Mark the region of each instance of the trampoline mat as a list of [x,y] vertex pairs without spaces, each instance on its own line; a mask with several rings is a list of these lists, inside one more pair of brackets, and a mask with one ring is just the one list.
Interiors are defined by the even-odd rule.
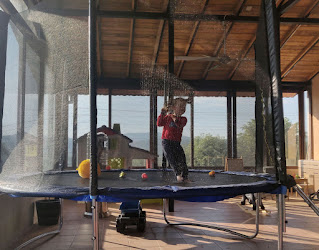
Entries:
[[[188,199],[192,197],[200,197],[223,196],[227,198],[246,193],[265,192],[271,192],[279,186],[272,176],[264,174],[258,174],[243,172],[227,172],[217,171],[214,177],[208,175],[209,171],[194,170],[189,172],[189,178],[194,182],[188,183],[177,183],[175,175],[173,171],[151,170],[124,170],[125,174],[124,178],[119,178],[120,170],[102,171],[98,179],[99,194],[100,200],[111,201],[116,201],[147,198],[169,198]],[[33,196],[56,197],[83,200],[89,200],[89,187],[90,183],[89,179],[84,179],[80,177],[76,171],[63,171],[61,172],[51,172],[25,176],[16,176],[8,178],[0,178],[0,191],[6,192],[16,196]],[[146,173],[148,177],[145,181],[141,177],[141,173]]]

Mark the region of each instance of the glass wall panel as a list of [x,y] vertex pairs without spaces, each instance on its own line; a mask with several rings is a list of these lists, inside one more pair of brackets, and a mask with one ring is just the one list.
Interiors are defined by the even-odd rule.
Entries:
[[150,127],[149,123],[150,119],[149,109],[150,105],[149,96],[112,96],[112,122],[114,127],[114,124],[119,124],[120,132],[131,140],[130,145],[136,147],[144,149],[149,151],[149,135]]
[[239,158],[242,157],[244,166],[248,166],[252,167],[255,166],[255,159],[256,137],[255,130],[256,132],[255,117],[255,97],[237,97],[237,154]]
[[[49,170],[62,170],[68,167],[70,155],[70,144],[68,136],[69,128],[73,128],[68,118],[72,113],[69,109],[71,97],[81,94],[88,94],[88,68],[87,17],[81,16],[67,16],[60,6],[56,9],[54,15],[46,10],[57,6],[53,6],[55,1],[39,1],[42,3],[25,4],[15,0],[13,5],[17,8],[16,16],[12,16],[12,20],[19,20],[20,24],[16,27],[11,24],[8,33],[8,40],[5,90],[4,103],[4,123],[3,135],[8,136],[9,144],[3,143],[7,155],[2,158],[5,162],[3,169],[10,169],[11,173],[38,173]],[[32,184],[37,181],[42,182],[41,177]]]
[[299,130],[298,107],[298,96],[297,94],[293,96],[295,97],[284,97],[283,100],[284,121],[285,131],[285,138],[286,162],[287,166],[298,166],[299,154]]
[[10,22],[8,29],[7,52],[6,66],[5,85],[5,91],[3,112],[2,127],[1,157],[0,169],[14,149],[17,145],[18,119],[17,115],[18,103],[19,74],[19,54],[20,48],[18,40],[21,39],[21,33],[17,31],[12,22]]
[[310,112],[310,102],[309,93],[310,92],[306,91],[304,93],[304,110],[305,110],[304,114],[305,132],[304,147],[305,155],[305,159],[311,159],[311,154],[310,156],[311,151],[310,146],[311,146],[310,139],[310,121],[311,117]]
[[194,102],[194,167],[209,167],[224,166],[224,161],[227,154],[227,101],[226,97],[194,97]]

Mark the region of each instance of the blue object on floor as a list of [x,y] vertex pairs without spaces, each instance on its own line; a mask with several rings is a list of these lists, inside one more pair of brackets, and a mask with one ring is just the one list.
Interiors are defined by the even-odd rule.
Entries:
[[139,232],[141,232],[145,231],[146,221],[146,212],[141,210],[143,209],[142,208],[139,200],[134,201],[122,202],[120,206],[121,213],[116,220],[116,227],[118,232],[123,233],[128,225],[136,225]]

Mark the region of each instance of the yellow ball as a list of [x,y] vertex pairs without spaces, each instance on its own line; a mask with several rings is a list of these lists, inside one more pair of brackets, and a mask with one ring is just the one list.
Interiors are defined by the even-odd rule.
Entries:
[[[76,170],[78,170],[78,172],[79,176],[86,179],[90,178],[90,159],[86,159],[81,162],[79,166]],[[99,164],[97,166],[97,171],[99,177],[101,174],[101,170]]]
[[215,171],[213,170],[209,172],[210,177],[211,176],[215,176]]
[[120,178],[124,178],[125,176],[125,172],[121,171],[121,173],[119,175]]

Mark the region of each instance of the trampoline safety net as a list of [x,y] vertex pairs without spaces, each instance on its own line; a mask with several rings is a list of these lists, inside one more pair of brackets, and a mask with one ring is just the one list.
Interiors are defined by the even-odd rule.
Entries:
[[[0,16],[0,35],[7,38],[0,42],[0,53],[7,59],[0,63],[0,86],[4,95],[0,96],[1,118],[1,135],[0,190],[13,193],[19,190],[27,195],[37,194],[67,197],[88,193],[89,181],[80,177],[76,170],[82,161],[90,158],[91,137],[96,137],[98,166],[102,171],[98,184],[99,189],[127,187],[135,188],[127,182],[131,178],[137,187],[170,186],[187,187],[224,185],[217,181],[223,174],[217,171],[215,182],[207,175],[210,170],[224,170],[225,158],[242,158],[245,166],[252,172],[271,171],[283,184],[285,177],[284,151],[282,152],[283,138],[279,137],[282,121],[282,111],[280,81],[275,63],[279,63],[275,50],[270,49],[271,38],[277,42],[278,30],[272,17],[265,10],[269,7],[262,6],[255,45],[243,56],[241,52],[243,43],[238,32],[246,25],[212,16],[203,20],[201,16],[209,6],[200,7],[197,0],[185,4],[181,1],[170,1],[168,8],[154,0],[137,1],[136,7],[127,6],[126,1],[100,1],[97,6],[96,33],[96,73],[97,107],[90,106],[89,76],[88,19],[88,1],[51,0],[33,1],[11,0]],[[174,98],[183,98],[186,102],[186,113],[187,123],[183,131],[182,143],[188,167],[209,170],[201,176],[190,173],[195,181],[189,186],[177,183],[174,172],[170,169],[166,178],[161,171],[155,179],[150,170],[148,181],[139,177],[142,172],[126,173],[126,179],[119,177],[121,170],[162,168],[166,166],[161,144],[162,127],[157,127],[156,120],[163,106],[172,107]],[[227,74],[232,80],[246,82],[241,86],[216,84],[208,85],[211,80],[223,80]],[[97,108],[96,135],[90,135],[90,110]],[[140,18],[128,14],[137,11],[157,14]],[[242,179],[234,180],[233,184],[250,183],[244,174]],[[193,35],[194,39],[189,46],[182,43]],[[256,32],[256,28],[247,31],[253,39]],[[264,181],[263,177],[255,176],[252,182]],[[167,10],[170,17],[158,18]],[[117,10],[129,13],[122,16]],[[186,19],[190,15],[194,15],[194,19]],[[66,191],[74,194],[67,196]],[[163,177],[162,183],[157,179]]]

